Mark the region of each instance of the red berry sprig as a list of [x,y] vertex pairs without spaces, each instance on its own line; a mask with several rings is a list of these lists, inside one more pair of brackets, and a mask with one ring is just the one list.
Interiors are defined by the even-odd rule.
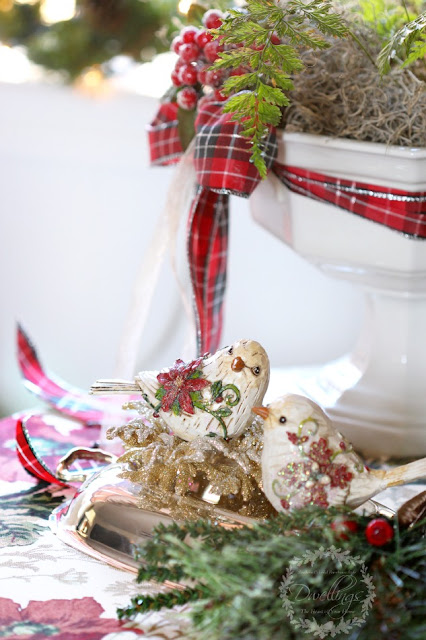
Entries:
[[392,526],[386,519],[382,518],[375,518],[368,523],[365,530],[365,535],[368,542],[371,545],[380,547],[386,544],[392,540],[394,536],[394,531]]
[[185,87],[177,94],[177,102],[180,107],[185,110],[193,110],[196,105],[198,100],[198,96],[196,90],[192,87]]
[[222,23],[223,18],[223,14],[219,11],[215,10],[208,10],[203,16],[202,21],[204,26],[208,29],[216,29],[220,27]]
[[172,84],[178,89],[176,101],[182,109],[191,110],[195,108],[198,102],[204,95],[204,87],[208,87],[212,90],[211,94],[215,100],[220,101],[228,99],[220,90],[224,82],[230,74],[228,71],[208,71],[209,67],[219,56],[220,51],[224,51],[224,47],[219,39],[213,41],[213,36],[210,30],[221,26],[223,19],[223,14],[216,10],[209,10],[204,15],[202,20],[204,28],[199,29],[194,26],[188,26],[181,30],[180,34],[173,39],[171,49],[179,56],[171,75]]
[[356,533],[358,529],[358,526],[356,522],[352,520],[343,519],[338,519],[334,520],[331,524],[331,528],[335,533],[338,538],[344,540],[348,540],[350,534]]

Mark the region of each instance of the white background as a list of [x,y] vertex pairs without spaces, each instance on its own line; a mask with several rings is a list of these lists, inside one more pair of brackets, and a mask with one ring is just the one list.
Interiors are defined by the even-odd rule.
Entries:
[[[34,400],[21,384],[15,358],[15,320],[21,321],[32,338],[46,367],[73,384],[86,390],[96,378],[114,376],[118,345],[129,306],[135,275],[164,202],[172,168],[149,168],[145,127],[155,113],[157,100],[127,93],[113,93],[95,99],[69,88],[40,84],[5,84],[0,84],[0,189],[1,207],[0,230],[0,415],[5,415],[13,411],[34,405]],[[259,340],[268,351],[273,367],[325,362],[338,357],[352,347],[360,327],[362,312],[362,295],[347,284],[329,279],[252,221],[247,200],[232,198],[228,289],[223,345],[245,336]],[[137,370],[169,366],[180,355],[187,325],[169,267],[163,273],[137,360]]]

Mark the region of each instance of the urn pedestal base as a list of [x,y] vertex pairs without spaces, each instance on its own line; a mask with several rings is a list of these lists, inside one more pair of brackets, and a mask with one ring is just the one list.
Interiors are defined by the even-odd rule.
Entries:
[[[353,353],[327,365],[315,376],[297,375],[294,386],[320,404],[359,451],[372,456],[417,457],[426,455],[426,240],[414,238],[339,208],[333,204],[315,200],[291,191],[274,176],[270,176],[256,190],[250,199],[252,214],[255,220],[328,275],[350,282],[362,288],[365,298],[365,316],[363,329]],[[374,144],[330,139],[302,134],[285,134],[280,148],[278,162],[338,178],[410,192],[426,192],[426,150],[397,148]]]

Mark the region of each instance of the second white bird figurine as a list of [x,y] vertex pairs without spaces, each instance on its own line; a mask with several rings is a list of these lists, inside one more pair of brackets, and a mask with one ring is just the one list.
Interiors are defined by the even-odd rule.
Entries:
[[262,477],[264,493],[277,511],[288,511],[312,504],[326,508],[345,504],[355,508],[388,487],[402,484],[426,477],[426,458],[388,471],[369,470],[347,440],[339,433],[319,406],[308,398],[294,394],[288,394],[274,401],[266,407],[254,407],[252,411],[264,419],[264,445],[262,453]]
[[99,380],[91,387],[91,392],[97,394],[121,393],[125,394],[142,393],[143,398],[164,421],[174,434],[189,442],[199,436],[218,435],[228,438],[239,436],[251,421],[251,408],[262,402],[269,382],[269,359],[261,344],[252,340],[240,340],[232,345],[188,363],[178,359],[171,368],[160,371],[144,371],[135,376],[134,382],[118,380]]

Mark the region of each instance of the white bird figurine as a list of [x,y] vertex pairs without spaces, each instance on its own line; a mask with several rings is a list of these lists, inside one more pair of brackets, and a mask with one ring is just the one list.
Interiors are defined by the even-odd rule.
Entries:
[[318,505],[325,508],[344,504],[355,508],[388,487],[402,484],[426,477],[426,458],[388,471],[368,469],[349,443],[335,428],[330,420],[318,405],[309,399],[299,395],[289,394],[277,399],[266,407],[254,407],[252,411],[264,419],[264,444],[262,454],[262,477],[264,493],[277,511],[287,512],[311,504]]
[[161,371],[143,371],[136,375],[134,382],[118,380],[99,380],[91,388],[91,393],[98,394],[120,393],[125,394],[142,393],[142,397],[152,408],[156,417],[160,416],[174,434],[187,441],[206,435],[220,435],[226,438],[236,437],[242,433],[251,421],[251,410],[253,406],[262,402],[269,382],[269,359],[263,347],[257,342],[250,340],[241,340],[229,347],[225,347],[212,355],[208,354],[188,363],[178,359],[172,367]]

